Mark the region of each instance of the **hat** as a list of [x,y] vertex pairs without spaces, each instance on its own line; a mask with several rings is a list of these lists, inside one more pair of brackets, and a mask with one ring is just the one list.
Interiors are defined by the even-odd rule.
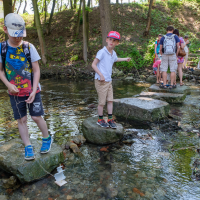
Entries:
[[23,19],[20,15],[13,13],[9,13],[11,14],[6,15],[4,22],[4,23],[7,28],[8,32],[11,37],[26,37],[25,21]]
[[117,32],[115,31],[111,31],[109,32],[107,37],[112,38],[119,40],[120,40],[120,34]]

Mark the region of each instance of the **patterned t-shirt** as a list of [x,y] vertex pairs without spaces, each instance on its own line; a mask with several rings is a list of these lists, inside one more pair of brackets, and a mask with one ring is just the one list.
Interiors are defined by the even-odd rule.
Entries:
[[[23,96],[29,96],[32,91],[32,87],[31,78],[32,69],[23,51],[22,44],[24,43],[21,43],[21,45],[17,47],[11,47],[8,42],[8,44],[6,58],[5,64],[6,72],[6,78],[7,76],[9,82],[13,84],[18,88],[19,92],[20,93],[12,94],[14,93],[9,93],[10,95]],[[41,59],[37,51],[34,46],[31,43],[30,46],[31,63],[37,61]],[[37,92],[37,93],[41,91],[38,85]],[[2,64],[2,59],[0,55],[0,61]],[[1,43],[0,45],[0,50],[1,48]]]

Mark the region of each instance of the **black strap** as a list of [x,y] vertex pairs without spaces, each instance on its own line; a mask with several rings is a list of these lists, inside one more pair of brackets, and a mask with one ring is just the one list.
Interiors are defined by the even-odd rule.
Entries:
[[[30,65],[30,66],[32,70],[32,65],[30,51],[30,47],[28,42],[27,41],[23,41],[22,47],[23,49],[23,51]],[[33,71],[31,74],[31,83],[33,87]]]
[[3,69],[5,73],[6,78],[8,79],[6,71],[5,63],[6,59],[7,49],[7,41],[5,41],[1,43],[1,51],[2,63]]

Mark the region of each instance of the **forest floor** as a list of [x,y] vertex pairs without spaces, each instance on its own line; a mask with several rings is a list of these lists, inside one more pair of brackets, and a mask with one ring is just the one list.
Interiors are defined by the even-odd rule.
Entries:
[[[186,1],[184,2],[173,0],[174,1],[160,2],[156,3],[153,7],[152,14],[152,18],[150,31],[147,37],[142,36],[147,22],[148,4],[139,4],[135,3],[127,4],[112,4],[111,7],[112,13],[113,29],[119,32],[122,38],[119,45],[117,46],[116,51],[119,57],[124,57],[128,56],[132,57],[132,62],[128,64],[118,64],[117,67],[127,73],[133,72],[133,68],[136,67],[137,69],[145,67],[151,66],[153,59],[152,59],[154,43],[158,34],[165,34],[167,25],[173,25],[178,28],[182,37],[187,34],[192,44],[190,50],[194,52],[200,48],[200,4]],[[82,17],[80,20],[80,29],[78,38],[75,40],[75,32],[77,25],[77,10],[66,10],[54,14],[51,29],[51,35],[46,35],[46,27],[48,24],[44,22],[42,14],[41,16],[48,56],[48,63],[45,67],[40,61],[40,66],[43,71],[55,70],[57,71],[66,68],[70,68],[70,70],[78,70],[91,71],[91,64],[98,50],[102,49],[102,41],[99,7],[90,8],[89,17],[89,36],[88,59],[88,64],[86,65],[83,60],[82,39]],[[37,31],[34,25],[33,15],[24,14],[23,16],[26,22],[27,34],[26,40],[34,44],[40,53],[40,49]],[[0,40],[4,41],[3,26],[3,19],[0,23]]]

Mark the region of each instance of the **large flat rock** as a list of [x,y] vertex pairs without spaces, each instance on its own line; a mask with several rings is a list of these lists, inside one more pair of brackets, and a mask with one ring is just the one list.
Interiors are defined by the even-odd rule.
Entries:
[[190,90],[190,88],[189,87],[184,85],[185,86],[181,86],[178,84],[177,83],[177,87],[173,89],[165,89],[159,88],[159,85],[157,84],[155,84],[150,87],[149,88],[149,92],[153,92],[168,93],[172,93],[185,94],[187,95],[191,93]]
[[41,154],[39,153],[41,146],[42,142],[37,140],[32,139],[31,142],[34,148],[35,156],[36,156],[35,160],[31,161],[25,161],[24,156],[24,146],[22,143],[21,139],[15,139],[8,142],[7,142],[0,146],[0,168],[5,171],[12,174],[17,177],[20,181],[22,183],[34,181],[44,177],[45,176],[57,167],[58,167],[60,163],[64,161],[64,157],[62,151],[62,149],[57,145],[53,143],[51,149],[51,151],[46,154]]
[[113,103],[113,114],[117,116],[121,117],[138,121],[156,121],[165,117],[168,115],[170,107],[168,103],[160,100],[156,100],[151,98],[141,97],[137,98],[131,98],[115,99]]
[[118,141],[123,138],[124,132],[123,126],[121,124],[117,124],[117,129],[105,128],[100,127],[97,123],[98,118],[96,117],[92,117],[88,118],[83,121],[82,128],[83,134],[87,141],[95,144],[99,144],[101,145],[113,143]]
[[149,92],[142,92],[141,94],[140,92],[140,97],[146,97],[150,98],[157,99],[165,101],[169,103],[183,103],[184,99],[185,101],[186,95],[187,94],[181,94],[169,93],[165,93]]

